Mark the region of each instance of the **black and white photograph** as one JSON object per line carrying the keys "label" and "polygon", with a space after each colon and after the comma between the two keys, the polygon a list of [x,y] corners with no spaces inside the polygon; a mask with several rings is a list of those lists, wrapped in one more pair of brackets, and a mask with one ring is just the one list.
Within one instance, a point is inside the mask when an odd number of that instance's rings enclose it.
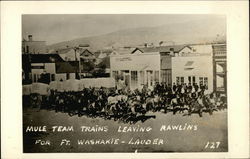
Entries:
{"label": "black and white photograph", "polygon": [[163,153],[176,152],[228,152],[228,116],[227,81],[227,39],[226,16],[218,14],[23,14],[21,18],[22,30],[21,52],[22,56],[22,105],[23,153],[58,153],[77,152],[85,153],[94,152],[103,153],[121,152],[126,153],[159,152]]}
{"label": "black and white photograph", "polygon": [[1,8],[1,127],[1,158],[6,159],[49,159],[87,158],[128,159],[197,158],[249,158],[249,13],[249,2],[245,1],[70,1],[57,2],[53,1],[1,1]]}

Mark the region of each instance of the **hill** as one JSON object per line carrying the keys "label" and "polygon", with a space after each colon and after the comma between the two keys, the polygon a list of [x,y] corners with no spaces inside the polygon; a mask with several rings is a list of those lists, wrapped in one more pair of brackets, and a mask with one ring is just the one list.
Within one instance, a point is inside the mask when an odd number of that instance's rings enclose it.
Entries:
{"label": "hill", "polygon": [[62,42],[54,44],[48,46],[48,49],[55,49],[64,48],[67,46],[77,46],[80,44],[89,44],[93,50],[102,49],[106,47],[112,47],[135,46],[142,45],[145,43],[154,43],[154,45],[158,45],[160,41],[165,41],[170,43],[179,44],[199,43],[212,42],[216,40],[226,40],[226,24],[224,20],[217,18],[219,19],[207,20],[199,20],[180,23],[174,23],[166,25],[154,27],[136,28],[127,29],[114,32],[103,35],[96,36],[90,37],[85,37]]}

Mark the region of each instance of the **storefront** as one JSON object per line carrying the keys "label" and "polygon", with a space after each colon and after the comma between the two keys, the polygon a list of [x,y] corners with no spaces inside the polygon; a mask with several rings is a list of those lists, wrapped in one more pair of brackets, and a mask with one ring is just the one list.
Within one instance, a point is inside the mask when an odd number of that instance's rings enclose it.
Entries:
{"label": "storefront", "polygon": [[155,83],[160,82],[160,54],[158,53],[146,53],[142,54],[136,54],[118,55],[114,55],[110,56],[110,61],[111,75],[115,80],[117,84],[119,80],[120,81],[124,81],[125,86],[126,86],[133,90],[133,89],[140,88],[144,85],[148,85],[147,86],[152,88],[155,84]]}
{"label": "storefront", "polygon": [[213,91],[213,63],[212,56],[210,55],[195,55],[193,56],[187,56],[173,57],[172,60],[172,82],[176,84],[189,84],[194,85],[195,83],[198,85],[206,85],[208,89],[209,93]]}

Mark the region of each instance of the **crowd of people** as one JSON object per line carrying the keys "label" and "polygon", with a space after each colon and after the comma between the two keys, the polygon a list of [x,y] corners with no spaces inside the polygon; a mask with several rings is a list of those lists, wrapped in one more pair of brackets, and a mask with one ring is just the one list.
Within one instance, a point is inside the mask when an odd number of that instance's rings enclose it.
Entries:
{"label": "crowd of people", "polygon": [[173,114],[186,112],[185,115],[190,115],[197,112],[201,118],[203,112],[208,112],[211,116],[215,110],[216,111],[227,108],[226,96],[222,96],[214,92],[208,92],[206,85],[188,84],[176,84],[174,83],[172,87],[162,83],[157,83],[151,91],[146,85],[141,89],[132,90],[128,89],[108,88],[85,88],[81,91],[58,92],[57,90],[50,90],[50,94],[46,96],[41,96],[37,94],[32,94],[29,96],[24,97],[24,105],[30,105],[33,107],[38,107],[42,109],[46,109],[55,110],[55,112],[66,112],[71,116],[76,115],[80,116],[85,115],[89,117],[101,117],[105,119],[112,119],[126,122],[135,123],[139,121],[143,122],[150,118],[154,118],[156,117],[153,112],[159,111],[164,113],[173,112]]}

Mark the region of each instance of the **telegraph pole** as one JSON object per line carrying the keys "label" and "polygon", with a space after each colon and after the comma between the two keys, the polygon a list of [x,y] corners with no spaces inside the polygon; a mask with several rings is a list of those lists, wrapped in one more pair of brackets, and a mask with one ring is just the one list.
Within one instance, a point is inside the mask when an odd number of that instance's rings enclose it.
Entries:
{"label": "telegraph pole", "polygon": [[[80,53],[79,54],[79,69],[78,74],[80,80],[81,78],[81,74],[80,76],[81,72],[81,68],[80,65],[81,67]],[[76,54],[77,50],[81,49],[78,47],[80,46],[76,47],[73,48],[75,52],[75,61],[78,61],[77,58]],[[77,70],[76,73],[77,75]]]}

